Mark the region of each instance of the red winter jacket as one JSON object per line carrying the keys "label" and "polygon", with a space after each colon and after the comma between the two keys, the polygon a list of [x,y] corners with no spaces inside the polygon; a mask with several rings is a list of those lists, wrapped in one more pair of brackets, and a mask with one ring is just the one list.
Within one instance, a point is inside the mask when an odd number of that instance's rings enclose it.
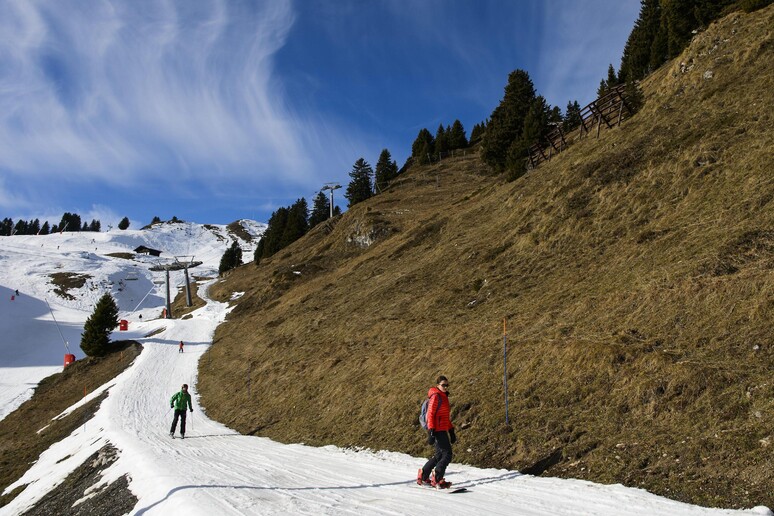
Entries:
{"label": "red winter jacket", "polygon": [[450,419],[450,408],[448,395],[435,386],[429,389],[428,396],[431,400],[428,404],[427,419],[428,429],[436,431],[446,431],[454,429]]}

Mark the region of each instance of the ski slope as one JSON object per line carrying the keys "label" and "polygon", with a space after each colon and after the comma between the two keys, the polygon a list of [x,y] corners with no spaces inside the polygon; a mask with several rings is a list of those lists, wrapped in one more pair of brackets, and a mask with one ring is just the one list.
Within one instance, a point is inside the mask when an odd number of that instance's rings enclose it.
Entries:
{"label": "ski slope", "polygon": [[[413,479],[425,459],[392,452],[278,444],[262,437],[243,436],[206,417],[199,409],[196,387],[198,361],[211,342],[216,326],[224,320],[231,307],[211,300],[186,320],[155,319],[163,301],[156,294],[141,320],[137,311],[127,315],[131,328],[121,336],[138,340],[145,348],[132,366],[105,387],[110,393],[94,418],[65,439],[51,447],[9,491],[20,485],[30,484],[12,503],[0,510],[0,515],[23,513],[92,454],[109,442],[120,451],[120,459],[106,470],[103,481],[109,483],[123,475],[130,476],[130,488],[139,500],[132,513],[140,515],[345,514],[389,514],[616,515],[773,515],[765,506],[741,511],[711,509],[679,503],[637,489],[580,481],[534,477],[507,470],[483,469],[452,463],[445,477],[456,485],[470,488],[468,493],[450,494],[416,486]],[[171,439],[168,434],[172,417],[168,400],[185,383],[190,384],[195,408],[190,416],[185,440]],[[40,300],[32,296],[28,301],[14,305],[13,327],[8,326],[9,317],[0,318],[0,334],[16,342],[22,339],[14,328],[27,317],[46,327]],[[2,357],[1,374],[16,368],[38,371],[54,366],[30,354],[25,362],[9,366]],[[7,278],[22,284],[22,267],[3,263],[2,289],[11,290]],[[1,262],[10,259],[0,237]],[[177,344],[181,339],[186,344],[184,353],[178,353]],[[59,305],[55,311],[64,317],[68,309]],[[207,284],[203,284],[198,293],[205,299]],[[77,330],[77,318],[73,315],[72,330]],[[15,348],[4,343],[4,351],[12,352]],[[43,289],[26,284],[32,292]],[[104,264],[108,272],[117,265]]]}
{"label": "ski slope", "polygon": [[[118,303],[121,319],[157,318],[165,302],[164,273],[149,271],[151,266],[173,263],[175,259],[203,261],[202,265],[190,269],[190,276],[216,277],[220,259],[235,237],[231,236],[224,226],[179,223],[154,225],[151,229],[102,232],[77,232],[35,236],[0,237],[0,420],[31,397],[34,388],[40,380],[61,370],[65,353],[72,353],[79,359],[85,357],[79,346],[84,322],[91,313],[98,299],[106,292],[110,292]],[[82,287],[68,290],[68,298],[57,294],[51,274],[75,274],[85,279]],[[133,250],[141,245],[162,251],[161,257],[135,255],[133,259],[118,258],[114,255],[134,255]],[[265,228],[264,224],[243,220],[241,224],[248,233],[258,237]],[[172,296],[184,283],[184,273],[177,271],[170,274]],[[251,259],[257,240],[247,242],[237,239],[243,251],[243,259]],[[114,340],[123,337],[114,334]]]}

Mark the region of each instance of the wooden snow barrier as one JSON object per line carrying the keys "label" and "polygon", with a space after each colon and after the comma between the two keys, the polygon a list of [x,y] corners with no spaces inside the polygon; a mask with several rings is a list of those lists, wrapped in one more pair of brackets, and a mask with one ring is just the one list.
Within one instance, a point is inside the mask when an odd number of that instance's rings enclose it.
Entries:
{"label": "wooden snow barrier", "polygon": [[577,131],[577,140],[579,140],[595,131],[598,139],[603,124],[608,128],[613,128],[634,114],[631,104],[627,100],[625,93],[626,85],[622,84],[611,89],[604,95],[591,102],[581,110],[581,125],[570,133],[565,133],[560,123],[554,124],[553,128],[544,138],[532,145],[529,149],[529,167],[535,169],[542,162],[549,161],[553,155],[565,150],[568,146],[568,141],[572,141],[569,135]]}

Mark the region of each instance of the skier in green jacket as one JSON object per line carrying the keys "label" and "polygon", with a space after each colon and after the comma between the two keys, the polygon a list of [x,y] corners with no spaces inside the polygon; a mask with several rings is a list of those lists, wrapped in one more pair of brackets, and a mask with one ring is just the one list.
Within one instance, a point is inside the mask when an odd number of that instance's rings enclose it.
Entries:
{"label": "skier in green jacket", "polygon": [[174,417],[170,431],[170,436],[174,438],[174,435],[179,417],[181,425],[180,428],[181,438],[184,438],[185,434],[186,416],[186,407],[190,408],[190,412],[193,412],[191,395],[188,392],[188,385],[183,383],[181,390],[173,395],[170,401],[170,407],[174,409]]}

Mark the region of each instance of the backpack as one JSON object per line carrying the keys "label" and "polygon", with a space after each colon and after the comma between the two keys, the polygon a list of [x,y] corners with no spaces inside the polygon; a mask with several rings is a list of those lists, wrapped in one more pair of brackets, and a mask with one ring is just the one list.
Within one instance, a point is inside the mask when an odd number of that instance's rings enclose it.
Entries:
{"label": "backpack", "polygon": [[[428,430],[427,419],[427,415],[429,404],[430,398],[429,396],[422,402],[420,410],[419,419],[420,427],[424,430]],[[439,401],[439,408],[442,401],[442,397]],[[434,394],[434,396],[438,396],[438,394]]]}

